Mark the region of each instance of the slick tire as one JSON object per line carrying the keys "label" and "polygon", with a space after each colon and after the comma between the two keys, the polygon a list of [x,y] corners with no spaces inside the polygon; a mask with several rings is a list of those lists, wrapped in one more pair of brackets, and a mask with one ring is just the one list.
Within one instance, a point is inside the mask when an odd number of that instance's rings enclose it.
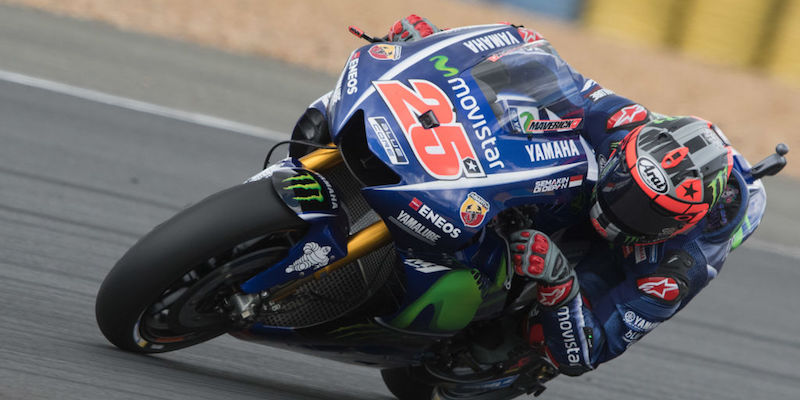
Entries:
{"label": "slick tire", "polygon": [[427,383],[415,377],[412,373],[412,367],[403,367],[401,368],[382,369],[381,374],[385,384],[392,394],[399,400],[426,400],[431,398],[434,386]]}
{"label": "slick tire", "polygon": [[114,345],[124,350],[142,353],[157,353],[175,350],[203,342],[226,332],[229,327],[218,325],[198,328],[181,336],[159,343],[146,340],[140,335],[139,324],[146,310],[159,301],[163,293],[182,279],[198,265],[244,242],[277,231],[304,230],[308,225],[284,205],[272,187],[271,180],[267,179],[233,187],[215,194],[184,210],[155,228],[136,243],[116,264],[102,283],[97,295],[95,307],[97,323],[104,336]]}

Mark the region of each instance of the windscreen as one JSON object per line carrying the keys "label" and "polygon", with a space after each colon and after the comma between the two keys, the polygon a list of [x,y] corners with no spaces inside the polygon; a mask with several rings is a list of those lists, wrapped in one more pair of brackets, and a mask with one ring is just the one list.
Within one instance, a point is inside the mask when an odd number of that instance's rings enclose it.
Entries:
{"label": "windscreen", "polygon": [[581,128],[583,116],[583,101],[578,84],[584,79],[576,73],[556,54],[547,47],[539,47],[529,44],[506,53],[490,57],[472,68],[472,74],[489,103],[502,128],[510,132],[531,134],[547,132],[569,131]]}

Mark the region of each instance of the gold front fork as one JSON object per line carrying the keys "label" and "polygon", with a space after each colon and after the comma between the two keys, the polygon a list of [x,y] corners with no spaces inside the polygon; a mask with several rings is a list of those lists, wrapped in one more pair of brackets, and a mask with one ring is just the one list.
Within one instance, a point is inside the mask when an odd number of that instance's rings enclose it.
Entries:
{"label": "gold front fork", "polygon": [[[318,149],[300,158],[300,161],[306,169],[314,171],[320,171],[328,169],[344,161],[343,160],[337,147],[336,149]],[[334,147],[334,143],[329,143],[327,147]]]}
{"label": "gold front fork", "polygon": [[[307,277],[295,281],[275,293],[271,299],[275,301],[280,300],[294,292],[297,287],[312,279],[316,280],[356,260],[361,257],[386,245],[391,242],[391,237],[387,227],[383,221],[379,221],[350,236],[347,245],[347,254],[342,258],[316,271]],[[335,166],[343,161],[339,149],[318,149],[300,158],[300,161],[305,168],[314,171],[321,171]]]}

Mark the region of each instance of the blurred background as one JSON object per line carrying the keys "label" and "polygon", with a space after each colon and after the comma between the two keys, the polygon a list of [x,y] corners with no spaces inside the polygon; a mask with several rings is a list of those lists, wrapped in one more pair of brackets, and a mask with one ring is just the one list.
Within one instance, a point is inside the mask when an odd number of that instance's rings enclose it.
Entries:
{"label": "blurred background", "polygon": [[[797,117],[800,113],[800,27],[800,0],[439,0],[374,1],[340,0],[328,2],[309,0],[230,0],[198,3],[190,0],[71,0],[0,0],[6,3],[26,5],[79,18],[103,21],[119,28],[199,43],[242,54],[264,55],[307,67],[331,76],[331,87],[349,52],[364,43],[347,33],[346,26],[354,24],[373,35],[383,35],[394,21],[412,12],[424,16],[441,27],[508,21],[541,31],[575,69],[613,90],[664,114],[701,116],[720,125],[738,149],[751,160],[758,160],[772,152],[780,140],[800,150],[800,135],[795,134]],[[800,163],[790,163],[787,172],[800,178]]]}
{"label": "blurred background", "polygon": [[795,86],[800,85],[800,48],[796,45],[800,38],[800,1],[794,0],[566,0],[557,1],[536,0],[486,0],[487,3],[511,5],[542,15],[546,15],[564,21],[569,21],[605,36],[678,51],[694,58],[723,65],[730,65],[767,73]]}
{"label": "blurred background", "polygon": [[753,164],[773,152],[777,141],[791,145],[788,168],[765,183],[769,198],[767,212],[756,234],[729,258],[722,274],[673,320],[659,327],[621,357],[578,379],[554,379],[544,397],[562,400],[718,399],[794,399],[800,391],[800,339],[791,333],[800,331],[800,319],[793,317],[800,300],[800,252],[797,239],[800,166],[800,49],[800,0],[368,0],[0,0],[0,399],[192,399],[391,400],[375,369],[336,363],[224,337],[178,352],[146,358],[113,349],[98,331],[94,314],[95,295],[102,279],[127,249],[153,227],[189,204],[258,173],[268,147],[287,136],[305,106],[333,87],[351,50],[366,43],[348,33],[347,25],[357,25],[374,36],[383,36],[394,21],[415,12],[443,28],[506,21],[524,25],[544,34],[573,67],[602,85],[664,114],[701,116],[719,124],[735,145]]}

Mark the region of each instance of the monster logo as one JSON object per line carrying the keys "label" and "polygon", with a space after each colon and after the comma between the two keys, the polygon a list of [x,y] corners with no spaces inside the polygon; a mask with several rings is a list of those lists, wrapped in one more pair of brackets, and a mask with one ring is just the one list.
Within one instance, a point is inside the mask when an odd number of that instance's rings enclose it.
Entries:
{"label": "monster logo", "polygon": [[708,186],[712,191],[712,204],[715,204],[722,193],[726,183],[728,174],[728,170],[727,165],[723,170],[719,171],[712,181]]}
{"label": "monster logo", "polygon": [[330,185],[326,182],[324,178],[312,172],[304,170],[286,169],[276,171],[272,177],[275,190],[288,206],[297,213],[329,212],[338,208],[337,198]]}
{"label": "monster logo", "polygon": [[[306,201],[314,201],[323,202],[324,198],[322,195],[322,188],[319,182],[314,177],[307,173],[304,174],[290,177],[282,180],[282,182],[294,183],[289,186],[284,187],[283,189],[290,190],[294,190],[296,195],[293,199],[299,202]],[[311,193],[303,196],[297,196],[298,189],[300,191],[307,191]]]}

